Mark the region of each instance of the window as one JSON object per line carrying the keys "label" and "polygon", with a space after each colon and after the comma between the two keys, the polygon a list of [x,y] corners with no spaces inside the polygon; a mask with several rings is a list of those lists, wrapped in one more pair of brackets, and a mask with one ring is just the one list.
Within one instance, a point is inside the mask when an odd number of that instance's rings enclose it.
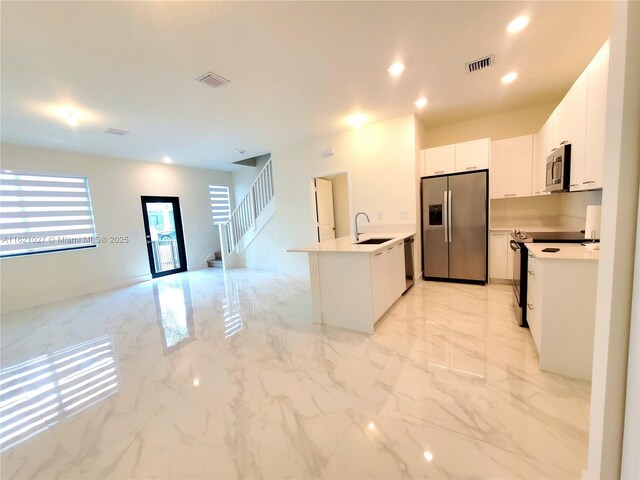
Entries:
{"label": "window", "polygon": [[210,196],[213,220],[214,224],[221,224],[227,222],[230,217],[230,205],[229,188],[226,186],[221,186],[209,185],[210,192]]}
{"label": "window", "polygon": [[0,174],[0,257],[8,257],[90,247],[95,247],[97,242],[87,179],[80,177],[69,177],[5,172]]}

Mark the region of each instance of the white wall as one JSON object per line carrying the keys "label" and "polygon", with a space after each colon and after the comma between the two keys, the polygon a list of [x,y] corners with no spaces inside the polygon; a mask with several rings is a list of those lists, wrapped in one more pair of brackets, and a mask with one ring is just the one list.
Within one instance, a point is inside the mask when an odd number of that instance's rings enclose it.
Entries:
{"label": "white wall", "polygon": [[219,235],[212,223],[208,187],[212,183],[231,186],[231,173],[144,162],[1,144],[2,168],[20,172],[33,172],[84,176],[88,178],[97,236],[122,235],[131,237],[129,244],[104,244],[95,248],[11,258],[0,259],[1,301],[2,313],[101,291],[149,279],[150,273],[142,215],[141,196],[146,195],[178,196],[180,200],[189,270],[206,267],[205,259],[213,251],[219,249]]}
{"label": "white wall", "polygon": [[457,123],[434,127],[428,127],[425,136],[420,144],[422,149],[489,137],[496,140],[537,133],[553,111],[561,99],[556,102],[538,105],[469,120]]}
{"label": "white wall", "polygon": [[[638,199],[640,164],[640,44],[640,2],[614,2],[611,35],[611,48],[608,83],[605,146],[606,169],[604,173],[600,259],[599,264],[593,366],[588,465],[587,477],[595,479],[619,478],[625,467],[621,462],[624,425],[628,357],[635,251],[637,239]],[[631,456],[638,457],[637,439]],[[633,446],[633,433],[628,437]],[[632,459],[628,470],[633,472]],[[630,383],[637,385],[637,378]]]}
{"label": "white wall", "polygon": [[[303,246],[314,243],[312,207],[309,178],[345,171],[350,173],[351,207],[352,212],[364,211],[368,213],[374,226],[411,225],[415,230],[416,214],[416,180],[414,119],[413,114],[391,120],[277,149],[272,152],[275,197],[277,202],[277,212],[271,221],[245,252],[246,266],[255,268],[290,269],[308,270],[307,254],[285,252],[289,248]],[[336,155],[322,158],[321,152],[332,146]]]}

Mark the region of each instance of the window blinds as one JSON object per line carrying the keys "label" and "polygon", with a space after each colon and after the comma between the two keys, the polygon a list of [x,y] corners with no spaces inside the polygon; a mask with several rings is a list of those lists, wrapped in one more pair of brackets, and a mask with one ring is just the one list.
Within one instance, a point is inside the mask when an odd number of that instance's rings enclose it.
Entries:
{"label": "window blinds", "polygon": [[87,179],[80,177],[67,177],[33,174],[5,173],[0,174],[0,257],[7,257],[97,246],[97,242]]}
{"label": "window blinds", "polygon": [[210,185],[209,188],[213,220],[214,224],[219,224],[227,222],[230,217],[230,205],[229,188],[226,186],[218,186]]}

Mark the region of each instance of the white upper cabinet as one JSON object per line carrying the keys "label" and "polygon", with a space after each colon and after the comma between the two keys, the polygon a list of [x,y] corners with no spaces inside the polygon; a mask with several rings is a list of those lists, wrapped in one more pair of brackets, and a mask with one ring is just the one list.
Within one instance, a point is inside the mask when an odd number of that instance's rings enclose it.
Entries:
{"label": "white upper cabinet", "polygon": [[422,172],[423,176],[437,175],[451,173],[455,172],[455,145],[447,145],[443,146],[422,150],[423,158],[423,168]]}
{"label": "white upper cabinet", "polygon": [[460,172],[487,169],[489,168],[489,162],[491,146],[491,142],[490,138],[485,138],[476,140],[455,144],[456,154],[456,172]]}
{"label": "white upper cabinet", "polygon": [[491,142],[490,196],[491,199],[532,196],[532,179],[533,149],[533,135],[525,135]]}
{"label": "white upper cabinet", "polygon": [[536,136],[532,185],[533,195],[543,194],[538,192],[544,189],[544,166],[551,149],[559,147],[564,142],[571,144],[571,160],[570,191],[576,191],[602,188],[602,181],[604,158],[604,136],[606,120],[606,100],[608,76],[609,42],[608,40],[576,81],[540,131]]}
{"label": "white upper cabinet", "polygon": [[533,196],[546,195],[551,192],[545,192],[546,182],[546,159],[551,154],[552,146],[552,122],[556,118],[552,115],[534,137],[532,176],[531,190]]}
{"label": "white upper cabinet", "polygon": [[489,138],[486,138],[477,140],[431,148],[422,150],[422,176],[428,176],[487,169],[489,168],[490,150],[491,142]]}
{"label": "white upper cabinet", "polygon": [[602,188],[606,115],[606,103],[608,80],[609,52],[609,41],[607,41],[589,65],[588,70],[587,104],[586,111],[586,131],[583,176],[580,187],[586,189]]}
{"label": "white upper cabinet", "polygon": [[561,129],[561,136],[560,141],[553,146],[556,147],[565,142],[571,144],[571,175],[570,190],[580,189],[584,169],[585,153],[586,120],[587,100],[588,71],[585,70],[580,76],[571,88],[561,103],[563,107],[563,116],[559,121]]}

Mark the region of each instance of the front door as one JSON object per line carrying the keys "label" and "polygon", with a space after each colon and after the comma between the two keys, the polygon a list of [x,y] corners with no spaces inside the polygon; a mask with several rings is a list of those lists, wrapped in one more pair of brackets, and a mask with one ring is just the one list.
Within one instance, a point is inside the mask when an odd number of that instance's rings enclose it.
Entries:
{"label": "front door", "polygon": [[179,201],[178,197],[141,196],[142,206],[148,253],[151,273],[153,278],[187,270],[186,256]]}

